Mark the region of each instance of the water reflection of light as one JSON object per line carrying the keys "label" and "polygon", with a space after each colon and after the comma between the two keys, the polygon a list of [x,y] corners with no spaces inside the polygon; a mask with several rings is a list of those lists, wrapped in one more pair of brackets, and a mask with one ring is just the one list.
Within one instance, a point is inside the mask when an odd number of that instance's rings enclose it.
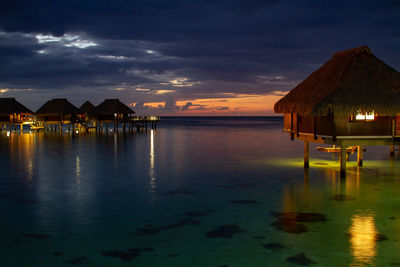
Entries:
{"label": "water reflection of light", "polygon": [[76,176],[77,184],[80,184],[80,174],[81,170],[80,165],[80,160],[79,156],[76,156]]}
{"label": "water reflection of light", "polygon": [[28,166],[28,179],[31,181],[33,178],[33,163],[32,159],[33,158],[29,159]]}
{"label": "water reflection of light", "polygon": [[118,137],[116,131],[114,134],[114,167],[117,168],[118,168]]}
{"label": "water reflection of light", "polygon": [[151,130],[150,141],[150,159],[149,170],[150,184],[151,192],[155,192],[156,186],[156,178],[154,172],[154,165],[155,167],[154,160],[154,130]]}
{"label": "water reflection of light", "polygon": [[351,220],[352,224],[349,230],[351,248],[354,259],[352,266],[357,266],[358,263],[363,264],[373,264],[376,256],[377,255],[376,240],[378,232],[377,231],[375,221],[375,214],[371,213],[354,214]]}

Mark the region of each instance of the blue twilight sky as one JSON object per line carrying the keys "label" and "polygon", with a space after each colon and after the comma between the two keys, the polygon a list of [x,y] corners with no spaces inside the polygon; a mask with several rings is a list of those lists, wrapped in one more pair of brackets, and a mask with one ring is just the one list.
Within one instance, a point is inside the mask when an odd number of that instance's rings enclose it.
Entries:
{"label": "blue twilight sky", "polygon": [[163,0],[59,0],[55,1],[31,0],[2,0],[0,4],[0,97],[15,97],[34,111],[48,99],[55,97],[66,97],[78,107],[87,99],[98,105],[104,98],[119,98],[139,113],[153,114],[246,115],[267,115],[271,113],[273,103],[331,57],[334,52],[367,44],[375,55],[396,69],[400,70],[400,0],[369,1],[295,1],[275,0],[253,1],[227,0],[177,0],[173,1]]}

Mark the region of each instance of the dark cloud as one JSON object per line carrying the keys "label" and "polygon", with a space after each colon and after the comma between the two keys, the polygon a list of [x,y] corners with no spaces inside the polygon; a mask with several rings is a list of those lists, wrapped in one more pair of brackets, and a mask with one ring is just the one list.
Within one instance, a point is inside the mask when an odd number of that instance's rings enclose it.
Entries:
{"label": "dark cloud", "polygon": [[193,105],[192,102],[187,102],[183,107],[182,105],[181,111],[185,111],[189,109],[189,107]]}
{"label": "dark cloud", "polygon": [[[26,98],[26,92],[15,91],[28,101],[44,97],[63,96],[69,97],[78,102],[82,102],[87,98],[93,101],[106,96],[120,97],[126,102],[135,102],[138,109],[146,109],[145,102],[165,102],[164,112],[178,110],[176,100],[190,101],[197,98],[217,98],[225,93],[244,94],[275,94],[292,88],[329,58],[334,52],[356,46],[368,44],[376,55],[395,68],[400,69],[400,40],[399,36],[400,20],[400,3],[395,0],[316,1],[263,0],[201,0],[197,1],[123,0],[108,1],[104,0],[64,0],[56,1],[34,0],[5,0],[0,2],[0,88],[19,89],[35,89],[29,93],[36,97]],[[184,105],[181,110],[190,109]]]}

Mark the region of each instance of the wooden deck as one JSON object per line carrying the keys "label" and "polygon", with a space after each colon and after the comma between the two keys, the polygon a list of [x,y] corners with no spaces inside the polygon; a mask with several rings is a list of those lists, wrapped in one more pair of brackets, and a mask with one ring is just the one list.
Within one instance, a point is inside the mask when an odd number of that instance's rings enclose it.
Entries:
{"label": "wooden deck", "polygon": [[[40,121],[32,120],[34,121],[8,122],[0,122],[0,131],[15,132],[24,132],[24,126],[27,125],[29,131],[60,132],[66,131],[72,133],[103,132],[114,131],[118,131],[119,127],[122,126],[122,130],[131,132],[135,127],[137,131],[147,130],[149,127],[156,130],[157,124],[160,120],[160,116],[132,116],[125,120],[90,120],[70,122],[71,121]],[[25,126],[25,131],[27,130]]]}

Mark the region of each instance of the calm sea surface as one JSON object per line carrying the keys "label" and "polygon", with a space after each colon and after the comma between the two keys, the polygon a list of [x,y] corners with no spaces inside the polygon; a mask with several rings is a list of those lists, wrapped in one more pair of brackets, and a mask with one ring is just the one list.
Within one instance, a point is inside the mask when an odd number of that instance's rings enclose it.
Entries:
{"label": "calm sea surface", "polygon": [[311,159],[309,172],[302,168],[303,143],[291,140],[288,135],[282,132],[282,119],[265,117],[235,118],[203,118],[163,118],[156,130],[130,134],[117,133],[80,135],[58,134],[0,134],[0,266],[262,266],[295,266],[301,264],[319,266],[400,266],[400,167],[398,158],[390,162],[388,147],[367,147],[363,168],[356,168],[354,154],[348,166],[348,177],[340,180],[337,160],[326,153],[316,151],[316,145],[310,145]]}

